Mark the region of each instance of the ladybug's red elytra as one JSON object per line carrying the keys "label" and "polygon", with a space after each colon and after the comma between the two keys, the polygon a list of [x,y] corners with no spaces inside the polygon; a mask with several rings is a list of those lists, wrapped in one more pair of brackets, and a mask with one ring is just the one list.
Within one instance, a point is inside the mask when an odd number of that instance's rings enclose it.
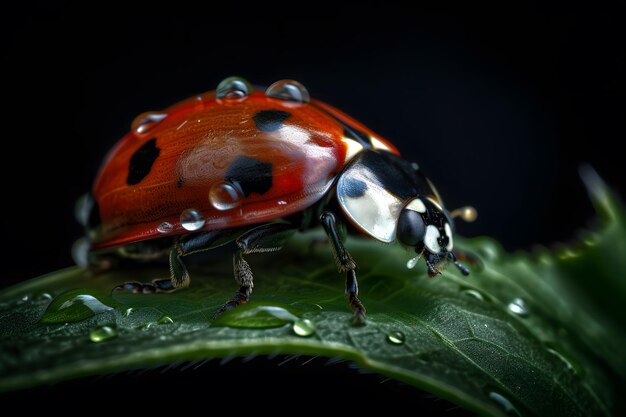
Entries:
{"label": "ladybug's red elytra", "polygon": [[100,170],[91,193],[90,215],[86,221],[92,264],[113,252],[124,257],[151,258],[168,252],[171,276],[151,283],[128,283],[115,287],[140,292],[171,291],[189,286],[190,277],[182,259],[187,255],[235,242],[234,275],[239,287],[233,298],[225,303],[216,314],[248,301],[253,287],[253,275],[245,256],[249,254],[279,250],[293,233],[321,225],[327,234],[340,272],[346,273],[346,294],[359,324],[365,320],[365,309],[359,299],[355,263],[343,244],[339,225],[346,222],[363,235],[384,242],[398,241],[423,256],[430,276],[438,274],[438,268],[451,261],[466,275],[470,272],[457,261],[453,251],[453,217],[460,216],[468,220],[476,214],[470,207],[448,213],[434,187],[417,166],[402,159],[394,145],[344,113],[320,101],[311,99],[305,87],[293,80],[278,81],[266,89],[253,89],[243,78],[231,77],[221,82],[216,90],[183,101],[161,112],[144,113],[135,120],[131,131],[113,147]]}

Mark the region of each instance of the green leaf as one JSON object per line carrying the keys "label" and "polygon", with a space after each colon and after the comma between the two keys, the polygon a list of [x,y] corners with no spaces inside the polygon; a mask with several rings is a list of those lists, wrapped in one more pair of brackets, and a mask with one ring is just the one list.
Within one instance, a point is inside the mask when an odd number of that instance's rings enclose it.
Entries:
{"label": "green leaf", "polygon": [[230,259],[209,262],[201,258],[191,267],[192,287],[172,294],[116,294],[109,298],[109,289],[123,281],[147,281],[167,275],[167,267],[130,269],[93,276],[78,268],[66,269],[4,290],[0,295],[0,390],[12,390],[81,376],[178,361],[235,355],[289,353],[342,357],[431,392],[484,415],[575,416],[616,415],[624,411],[622,382],[626,379],[625,316],[620,310],[626,297],[626,234],[624,209],[591,170],[584,175],[602,224],[598,230],[582,234],[580,243],[553,250],[540,249],[533,253],[506,254],[491,238],[459,239],[456,246],[476,259],[468,264],[473,273],[466,278],[450,267],[439,278],[428,278],[421,263],[411,271],[404,266],[411,255],[400,247],[351,238],[347,245],[358,264],[361,298],[369,312],[366,326],[356,327],[343,294],[342,276],[336,272],[329,247],[320,243],[317,234],[300,235],[280,254],[251,255],[248,259],[256,274],[253,301],[211,321],[212,312],[235,292]]}

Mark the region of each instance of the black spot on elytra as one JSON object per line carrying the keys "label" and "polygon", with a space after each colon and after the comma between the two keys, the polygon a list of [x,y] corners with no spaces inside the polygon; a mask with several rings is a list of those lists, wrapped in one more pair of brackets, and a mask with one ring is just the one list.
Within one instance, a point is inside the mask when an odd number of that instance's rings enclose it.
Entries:
{"label": "black spot on elytra", "polygon": [[239,186],[245,197],[247,197],[252,193],[256,193],[261,195],[267,192],[272,186],[272,164],[251,157],[241,156],[234,160],[229,167],[225,176],[225,181],[228,181]]}
{"label": "black spot on elytra", "polygon": [[347,196],[351,198],[358,198],[363,196],[368,188],[366,183],[362,181],[355,178],[347,178],[344,184],[344,189]]}
{"label": "black spot on elytra", "polygon": [[99,206],[97,201],[94,200],[87,221],[87,225],[86,225],[88,230],[94,229],[99,226],[101,225],[101,219]]}
{"label": "black spot on elytra", "polygon": [[369,136],[357,129],[348,126],[344,124],[344,135],[345,137],[356,141],[360,144],[366,149],[372,148],[372,144]]}
{"label": "black spot on elytra", "polygon": [[292,115],[288,112],[277,110],[262,110],[257,113],[252,117],[258,129],[264,132],[273,132],[283,127],[283,122]]}
{"label": "black spot on elytra", "polygon": [[180,178],[178,179],[176,184],[177,188],[182,188],[182,187],[184,183],[184,182],[183,178]]}
{"label": "black spot on elytra", "polygon": [[127,180],[127,185],[135,185],[142,181],[149,173],[152,167],[154,162],[160,153],[160,148],[156,148],[156,137],[145,142],[132,156],[130,160],[129,169]]}

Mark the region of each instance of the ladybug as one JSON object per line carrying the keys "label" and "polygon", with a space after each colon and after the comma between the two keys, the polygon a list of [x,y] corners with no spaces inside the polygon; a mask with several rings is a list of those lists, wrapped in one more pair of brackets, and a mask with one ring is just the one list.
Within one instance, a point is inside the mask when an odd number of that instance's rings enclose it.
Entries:
{"label": "ladybug", "polygon": [[423,255],[430,276],[435,276],[449,260],[466,276],[469,270],[458,262],[453,252],[454,216],[470,220],[476,213],[468,207],[450,213],[445,208],[435,188],[415,163],[404,161],[394,145],[349,116],[325,103],[311,98],[303,85],[293,80],[278,81],[266,89],[255,89],[243,78],[231,77],[222,81],[215,90],[183,101],[160,112],[143,113],[133,122],[132,129],[109,152],[93,186],[90,214],[85,222],[88,232],[90,262],[94,265],[112,252],[127,258],[149,259],[164,255],[169,256],[170,278],[146,283],[129,282],[115,288],[139,292],[168,292],[190,286],[190,276],[182,259],[187,255],[208,250],[234,242],[234,275],[239,288],[233,297],[217,310],[216,315],[248,301],[253,288],[253,273],[245,257],[250,254],[280,250],[293,233],[321,225],[328,237],[339,271],[346,273],[345,292],[358,324],[365,321],[365,309],[358,297],[356,265],[343,243],[345,224],[353,231],[385,243],[397,241],[417,252],[410,265]]}

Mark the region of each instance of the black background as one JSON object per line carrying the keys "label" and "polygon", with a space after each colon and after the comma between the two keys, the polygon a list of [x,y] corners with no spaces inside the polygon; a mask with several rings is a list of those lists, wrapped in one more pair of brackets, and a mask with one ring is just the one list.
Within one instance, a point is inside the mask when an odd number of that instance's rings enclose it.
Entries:
{"label": "black background", "polygon": [[[396,144],[407,159],[416,160],[438,187],[449,208],[472,203],[480,211],[477,223],[458,227],[463,235],[492,235],[512,251],[569,240],[592,219],[592,209],[576,171],[580,163],[589,162],[607,182],[623,193],[626,188],[624,162],[626,71],[624,43],[626,28],[623,1],[565,2],[520,2],[489,4],[440,2],[412,7],[365,2],[360,4],[318,3],[296,6],[296,2],[222,5],[205,2],[204,7],[176,2],[163,7],[152,3],[114,8],[109,3],[35,2],[2,13],[3,118],[2,123],[2,226],[6,261],[0,287],[70,265],[69,246],[82,232],[72,217],[74,200],[89,189],[104,154],[127,130],[135,114],[165,107],[190,95],[214,88],[222,78],[236,74],[265,86],[281,78],[293,78],[305,84],[313,96],[341,108]],[[298,384],[322,396],[354,398],[364,391],[377,394],[377,384],[353,372],[327,372],[326,377],[340,379],[344,392],[338,393],[311,376],[322,368],[295,377],[280,367],[231,366],[231,371],[243,379],[255,369],[283,392]],[[200,380],[213,395],[226,395],[206,372],[178,380],[183,385]],[[154,389],[168,377],[134,379]],[[402,401],[420,407],[421,395],[409,399],[400,389]]]}

